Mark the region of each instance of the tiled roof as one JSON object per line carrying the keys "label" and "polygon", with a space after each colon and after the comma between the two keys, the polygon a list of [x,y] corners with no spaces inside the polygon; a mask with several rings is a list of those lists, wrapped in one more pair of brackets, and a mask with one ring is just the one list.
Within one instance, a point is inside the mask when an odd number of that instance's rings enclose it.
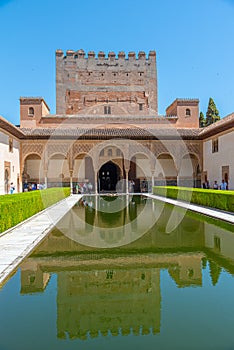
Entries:
{"label": "tiled roof", "polygon": [[232,113],[227,116],[216,122],[202,129],[201,130],[199,134],[201,137],[203,139],[210,136],[214,135],[218,133],[226,130],[232,127],[234,127],[234,113]]}
{"label": "tiled roof", "polygon": [[20,139],[24,138],[24,134],[20,128],[15,126],[8,121],[4,118],[0,116],[0,129],[2,129],[8,132],[12,135]]}
{"label": "tiled roof", "polygon": [[48,138],[52,137],[57,138],[69,138],[92,139],[106,139],[113,138],[136,139],[171,139],[178,138],[193,139],[197,138],[199,133],[199,129],[188,129],[164,128],[146,129],[133,127],[131,128],[125,128],[123,124],[122,128],[118,127],[94,128],[87,129],[75,128],[40,128],[36,129],[24,128],[22,130],[27,138]]}

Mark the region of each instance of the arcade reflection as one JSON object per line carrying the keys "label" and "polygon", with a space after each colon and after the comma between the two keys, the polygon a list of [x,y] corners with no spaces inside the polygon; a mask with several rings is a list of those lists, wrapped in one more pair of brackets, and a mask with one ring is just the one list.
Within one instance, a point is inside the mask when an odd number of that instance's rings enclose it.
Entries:
{"label": "arcade reflection", "polygon": [[[202,288],[202,269],[209,266],[212,285],[217,285],[222,268],[234,275],[234,243],[233,226],[228,224],[217,225],[216,221],[188,212],[184,215],[184,211],[151,199],[135,196],[129,198],[123,197],[114,198],[90,196],[79,202],[34,252],[21,266],[21,294],[44,292],[52,274],[57,274],[57,337],[74,339],[112,335],[145,334],[156,334],[160,332],[162,299],[160,281],[160,271],[165,268],[178,288],[189,287]],[[165,234],[165,228],[173,212],[180,223],[173,231]],[[144,218],[140,217],[143,212]]]}

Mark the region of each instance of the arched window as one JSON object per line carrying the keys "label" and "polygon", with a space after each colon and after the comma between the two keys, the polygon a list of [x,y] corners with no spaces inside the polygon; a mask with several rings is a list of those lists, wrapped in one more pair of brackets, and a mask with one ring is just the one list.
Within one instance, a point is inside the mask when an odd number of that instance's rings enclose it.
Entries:
{"label": "arched window", "polygon": [[191,116],[191,112],[189,108],[187,108],[186,111],[186,116]]}
{"label": "arched window", "polygon": [[116,156],[121,156],[121,150],[117,148],[116,152]]}
{"label": "arched window", "polygon": [[34,108],[33,107],[29,107],[28,114],[30,116],[34,116]]}

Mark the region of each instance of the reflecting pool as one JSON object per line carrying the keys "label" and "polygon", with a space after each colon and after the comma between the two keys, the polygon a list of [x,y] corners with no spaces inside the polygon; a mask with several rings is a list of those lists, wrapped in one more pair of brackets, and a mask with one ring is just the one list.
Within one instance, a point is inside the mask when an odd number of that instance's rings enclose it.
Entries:
{"label": "reflecting pool", "polygon": [[28,258],[26,258],[14,275],[0,290],[0,350],[42,350],[79,349],[83,350],[152,349],[234,349],[234,277],[234,229],[233,225],[218,221],[141,196],[97,197],[88,195],[74,207]]}

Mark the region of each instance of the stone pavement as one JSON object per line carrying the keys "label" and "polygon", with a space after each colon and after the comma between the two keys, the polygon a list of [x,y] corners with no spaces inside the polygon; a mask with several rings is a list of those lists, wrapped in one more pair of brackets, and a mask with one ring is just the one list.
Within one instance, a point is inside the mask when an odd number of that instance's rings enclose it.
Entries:
{"label": "stone pavement", "polygon": [[15,270],[24,258],[29,255],[32,251],[43,239],[48,233],[73,206],[83,195],[73,195],[59,202],[19,224],[13,228],[6,231],[6,234],[1,234],[0,239],[0,286]]}
{"label": "stone pavement", "polygon": [[223,220],[228,222],[234,224],[234,213],[226,212],[215,208],[205,207],[191,203],[185,202],[178,200],[168,198],[151,194],[144,194],[148,197],[162,201],[186,209],[194,211],[198,213],[206,215],[216,219]]}

